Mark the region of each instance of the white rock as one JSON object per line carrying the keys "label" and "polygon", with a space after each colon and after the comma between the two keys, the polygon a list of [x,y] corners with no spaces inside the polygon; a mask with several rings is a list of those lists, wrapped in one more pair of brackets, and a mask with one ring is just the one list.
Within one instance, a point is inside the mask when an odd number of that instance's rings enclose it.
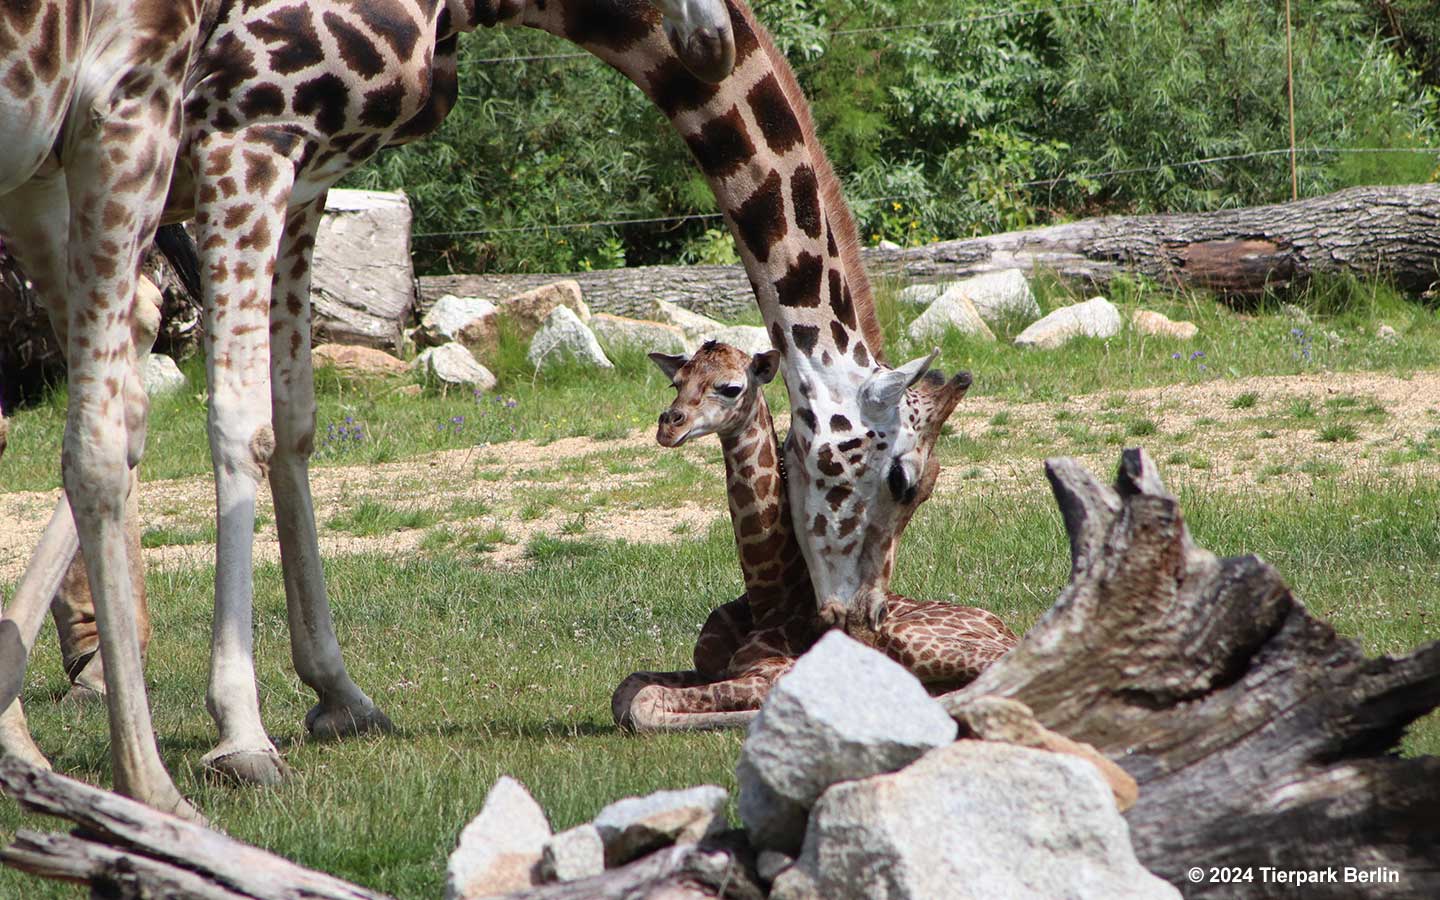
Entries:
{"label": "white rock", "polygon": [[700,342],[708,335],[726,329],[725,325],[713,319],[686,309],[668,301],[657,299],[651,302],[651,319],[679,327],[691,341]]}
{"label": "white rock", "polygon": [[603,313],[596,313],[587,324],[603,347],[612,351],[624,348],[678,355],[691,352],[695,347],[678,326],[664,323],[630,318]]}
{"label": "white rock", "polygon": [[778,875],[770,896],[775,900],[848,897],[885,897],[894,900],[991,900],[995,898],[1071,898],[1075,900],[1179,898],[1179,891],[1141,866],[1132,849],[1127,825],[1115,807],[1108,787],[1092,765],[1074,757],[993,742],[960,741],[933,751],[900,772],[837,784],[826,791],[813,809],[802,852],[795,865]]}
{"label": "white rock", "polygon": [[467,385],[486,392],[496,386],[496,377],[475,359],[468,349],[455,341],[422,352],[412,363],[412,369],[422,373],[428,379],[432,379],[444,385]]}
{"label": "white rock", "polygon": [[1118,334],[1121,328],[1121,319],[1117,308],[1103,297],[1096,297],[1083,302],[1057,309],[1027,327],[1015,340],[1016,346],[1055,349],[1075,337],[1084,336],[1106,339]]}
{"label": "white rock", "polygon": [[338,189],[328,191],[325,212],[317,232],[311,272],[311,297],[316,343],[333,342],[399,350],[402,324],[408,320],[414,305],[414,279],[410,253],[411,211],[408,198],[402,193]]}
{"label": "white rock", "polygon": [[1161,313],[1149,310],[1136,310],[1132,316],[1132,326],[1138,332],[1144,335],[1173,338],[1181,340],[1192,340],[1198,333],[1198,327],[1194,322],[1172,320]]}
{"label": "white rock", "polygon": [[1377,328],[1376,337],[1381,340],[1393,342],[1399,340],[1399,334],[1395,328],[1386,324],[1382,324]]}
{"label": "white rock", "polygon": [[522,339],[532,336],[556,308],[563,306],[570,309],[582,323],[589,321],[593,315],[583,299],[579,283],[572,279],[565,279],[535,288],[499,301],[497,305],[500,316],[510,322]]}
{"label": "white rock", "polygon": [[734,325],[705,336],[706,341],[712,340],[731,345],[752,356],[773,349],[773,345],[768,332],[763,326]]}
{"label": "white rock", "polygon": [[794,858],[786,854],[771,850],[763,850],[756,856],[756,870],[759,877],[764,883],[771,883],[795,862]]}
{"label": "white rock", "polygon": [[929,305],[948,295],[958,293],[969,298],[979,316],[987,323],[993,325],[1005,320],[1020,318],[1030,322],[1040,316],[1040,309],[1024,273],[1017,268],[981,274],[967,279],[936,284],[911,285],[900,292],[900,301],[912,305]]}
{"label": "white rock", "polygon": [[936,300],[918,317],[909,325],[908,334],[913,341],[928,342],[939,340],[948,332],[952,331],[994,342],[995,336],[977,311],[968,295],[962,291],[951,289]]}
{"label": "white rock", "polygon": [[468,328],[473,333],[477,328],[493,332],[498,314],[498,307],[489,300],[478,298],[463,298],[447,294],[435,302],[417,327],[410,332],[410,336],[417,346],[425,347],[436,346],[451,342],[469,343],[462,339],[462,332]]}
{"label": "white rock", "polygon": [[933,748],[955,740],[957,725],[929,695],[916,678],[896,662],[838,632],[830,632],[775,683],[743,743],[737,771],[740,816],[755,847],[792,853],[801,846],[806,812],[826,788],[837,782],[898,770]]}
{"label": "white rock", "polygon": [[499,778],[491,789],[480,812],[461,832],[456,849],[450,856],[446,866],[445,900],[475,900],[529,887],[539,882],[536,867],[551,836],[549,823],[541,807],[519,782],[507,776]]}
{"label": "white rock", "polygon": [[539,872],[542,881],[549,882],[573,881],[601,874],[605,868],[604,845],[596,826],[587,823],[554,835],[544,847]]}
{"label": "white rock", "polygon": [[610,369],[614,366],[604,353],[594,334],[569,307],[560,306],[552,310],[531,340],[527,358],[531,365],[541,369],[568,360],[573,360],[588,366],[603,369]]}
{"label": "white rock", "polygon": [[910,285],[902,289],[898,296],[899,302],[909,305],[920,306],[927,306],[940,297],[953,282],[945,283],[923,283]]}
{"label": "white rock", "polygon": [[606,868],[613,868],[661,848],[674,844],[695,843],[726,826],[725,811],[728,795],[724,789],[712,784],[688,789],[660,791],[647,796],[626,798],[604,807],[593,821],[603,843]]}
{"label": "white rock", "polygon": [[887,240],[881,240],[876,244],[877,249],[889,251],[897,251],[902,249],[901,245],[893,241]]}
{"label": "white rock", "polygon": [[1041,310],[1024,273],[1018,269],[1008,269],[995,272],[986,273],[957,282],[949,289],[961,291],[968,296],[983,319],[988,323],[994,324],[1002,320],[1019,318],[1030,322],[1040,317]]}
{"label": "white rock", "polygon": [[170,395],[184,390],[187,385],[185,377],[172,358],[159,354],[149,354],[141,363],[141,372],[142,382],[147,395],[152,398]]}
{"label": "white rock", "polygon": [[405,362],[383,351],[374,348],[333,344],[322,344],[312,348],[312,365],[316,368],[327,365],[333,367],[342,377],[381,377],[406,374],[410,369]]}

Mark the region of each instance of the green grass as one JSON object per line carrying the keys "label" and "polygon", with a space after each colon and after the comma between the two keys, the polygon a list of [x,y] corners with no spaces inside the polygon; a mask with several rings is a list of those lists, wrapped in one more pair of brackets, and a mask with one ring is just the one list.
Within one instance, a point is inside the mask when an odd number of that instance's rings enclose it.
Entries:
{"label": "green grass", "polygon": [[180,546],[214,542],[216,538],[216,527],[212,524],[204,527],[190,527],[158,526],[144,529],[141,538],[141,547],[146,548],[153,548],[169,546]]}
{"label": "green grass", "polygon": [[1253,392],[1246,392],[1235,397],[1230,404],[1233,409],[1249,409],[1255,407],[1258,401],[1258,395]]}
{"label": "green grass", "polygon": [[426,528],[438,521],[437,514],[429,510],[417,508],[402,509],[367,498],[347,510],[329,519],[325,524],[327,528],[363,537],[379,536],[402,530]]}
{"label": "green grass", "polygon": [[1354,425],[1346,423],[1333,423],[1322,427],[1318,433],[1318,439],[1322,442],[1332,443],[1339,442],[1352,442],[1358,438],[1358,432]]}
{"label": "green grass", "polygon": [[[706,612],[737,595],[741,586],[728,527],[722,522],[700,537],[665,546],[639,546],[594,539],[535,538],[526,550],[535,565],[523,571],[488,571],[479,549],[456,541],[442,554],[341,556],[325,563],[335,615],[352,674],[395,718],[399,731],[391,738],[324,744],[304,742],[300,721],[312,699],[290,670],[279,566],[263,564],[256,568],[257,669],[267,723],[298,775],[276,791],[229,789],[202,783],[194,772],[213,735],[203,707],[213,569],[201,567],[153,571],[149,580],[156,623],[148,673],[162,752],[184,791],[228,834],[404,899],[439,896],[446,854],[498,775],[514,775],[530,787],[559,829],[587,820],[604,804],[629,794],[709,782],[731,789],[740,733],[627,737],[610,725],[608,694],[630,670],[682,668]],[[1197,541],[1220,554],[1257,553],[1276,566],[1311,609],[1373,654],[1403,653],[1440,636],[1440,533],[1432,527],[1440,486],[1430,483],[1339,484],[1323,481],[1280,495],[1181,490],[1181,503]],[[948,599],[989,608],[1023,631],[1049,607],[1068,576],[1068,550],[1055,505],[1038,482],[1031,491],[1000,504],[972,492],[933,501],[920,511],[901,549],[896,589],[913,596]],[[53,653],[40,652],[26,678],[33,731],[60,770],[92,782],[108,784],[104,712],[56,703],[65,681]],[[0,897],[67,898],[72,890],[0,871]],[[1440,753],[1440,717],[1431,716],[1411,730],[1406,752]],[[0,838],[18,826],[54,827],[0,803]]]}

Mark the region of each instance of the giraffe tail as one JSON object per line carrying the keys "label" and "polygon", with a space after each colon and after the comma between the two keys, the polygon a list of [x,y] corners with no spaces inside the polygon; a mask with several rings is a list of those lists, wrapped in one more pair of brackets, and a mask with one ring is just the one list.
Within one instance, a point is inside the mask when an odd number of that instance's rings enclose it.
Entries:
{"label": "giraffe tail", "polygon": [[156,232],[154,242],[176,273],[192,301],[197,304],[202,302],[203,291],[200,272],[200,261],[194,240],[181,224],[170,224],[159,227]]}

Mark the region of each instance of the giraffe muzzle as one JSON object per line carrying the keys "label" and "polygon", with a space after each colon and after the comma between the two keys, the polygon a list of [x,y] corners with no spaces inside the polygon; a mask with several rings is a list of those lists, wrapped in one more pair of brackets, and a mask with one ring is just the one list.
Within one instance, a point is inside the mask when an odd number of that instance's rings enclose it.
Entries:
{"label": "giraffe muzzle", "polygon": [[678,447],[691,437],[693,430],[686,427],[688,419],[687,415],[682,411],[671,408],[662,412],[659,417],[656,436],[657,442],[662,446],[669,448]]}
{"label": "giraffe muzzle", "polygon": [[719,83],[732,72],[735,61],[735,48],[732,28],[727,24],[695,28],[686,34],[666,22],[665,31],[672,48],[688,71],[700,80],[710,83]]}

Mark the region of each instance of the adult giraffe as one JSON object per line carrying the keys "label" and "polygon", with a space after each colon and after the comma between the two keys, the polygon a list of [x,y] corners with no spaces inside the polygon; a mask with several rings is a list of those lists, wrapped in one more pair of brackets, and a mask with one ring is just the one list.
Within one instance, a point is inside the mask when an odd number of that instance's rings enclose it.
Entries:
{"label": "adult giraffe", "polygon": [[[104,655],[116,789],[162,809],[195,814],[170,781],[156,749],[145,696],[122,533],[128,473],[143,451],[146,406],[128,333],[139,255],[161,219],[194,218],[203,271],[210,439],[217,493],[217,586],[208,705],[219,729],[219,744],[204,757],[207,767],[243,781],[272,782],[285,770],[260,718],[254,676],[251,627],[253,518],[258,480],[268,474],[280,537],[293,662],[319,698],[305,720],[312,734],[338,736],[390,725],[345,671],[325,594],[308,480],[315,411],[309,351],[309,262],[327,188],[380,149],[433,131],[456,99],[455,52],[459,33],[519,15],[517,0],[258,0],[7,0],[0,11],[0,207],[0,229],[37,287],[66,350],[70,397],[63,457],[65,490],[90,578]],[[617,47],[637,24],[662,37],[667,55],[698,78],[719,79],[729,72],[734,51],[727,11],[715,0],[664,0],[626,5],[622,16],[604,0],[565,0],[550,7],[564,16],[565,36],[591,50]],[[0,709],[19,695],[25,656],[40,621],[31,608],[44,591],[23,589],[0,628]],[[34,557],[53,570],[67,536],[63,501]]]}
{"label": "adult giraffe", "polygon": [[[824,621],[855,630],[876,630],[884,619],[896,537],[932,488],[939,471],[931,452],[942,425],[969,384],[968,373],[916,387],[934,355],[892,369],[885,365],[869,281],[861,263],[856,229],[790,67],[742,0],[728,0],[735,41],[734,73],[719,83],[708,84],[692,76],[675,58],[661,32],[637,12],[636,0],[595,0],[609,10],[611,41],[587,48],[632,80],[664,113],[698,160],[731,230],[782,366],[793,409],[792,429],[784,447],[791,510]],[[522,23],[566,37],[571,15],[570,4],[531,0],[518,15]]]}

